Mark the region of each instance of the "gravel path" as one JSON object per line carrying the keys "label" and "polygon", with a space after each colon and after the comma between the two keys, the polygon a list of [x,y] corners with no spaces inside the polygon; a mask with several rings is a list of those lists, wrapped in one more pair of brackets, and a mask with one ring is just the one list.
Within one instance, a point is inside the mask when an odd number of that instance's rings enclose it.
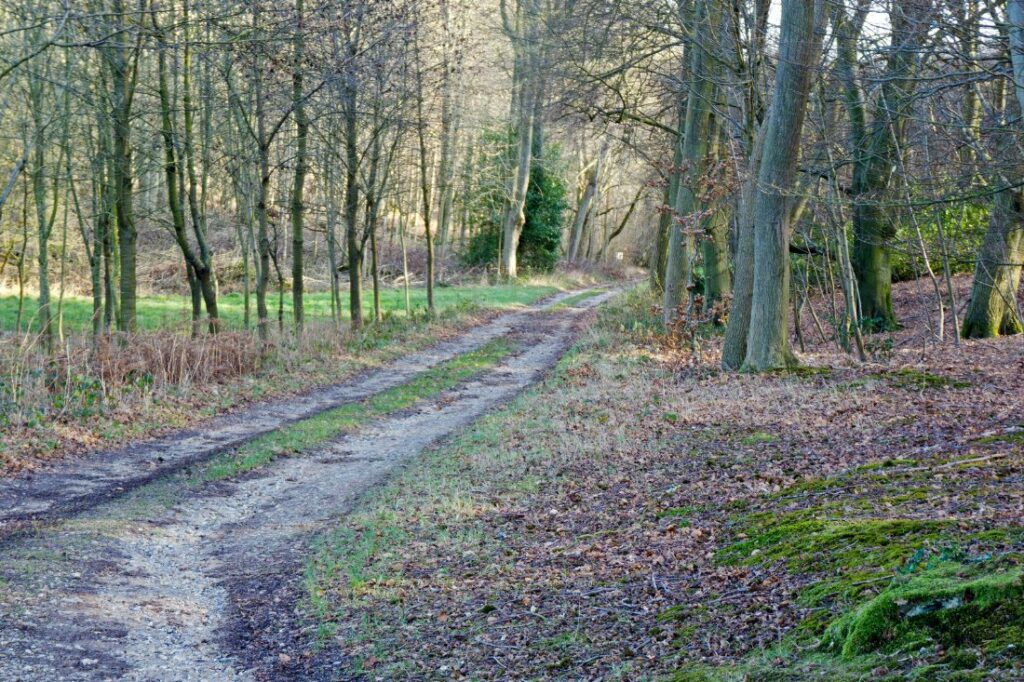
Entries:
{"label": "gravel path", "polygon": [[555,295],[520,311],[505,314],[449,340],[357,376],[350,380],[300,396],[259,403],[237,412],[213,419],[199,428],[144,441],[77,460],[59,462],[50,467],[11,479],[0,480],[0,540],[34,521],[57,518],[89,508],[168,473],[211,458],[268,432],[350,402],[354,402],[406,382],[423,371],[457,356],[472,351],[501,336],[527,325],[536,312],[553,308],[574,294],[569,292]]}
{"label": "gravel path", "polygon": [[[549,370],[571,343],[586,312],[614,294],[604,293],[571,306],[550,310],[559,300],[505,317],[352,383],[327,390],[290,409],[280,404],[269,414],[241,415],[216,426],[214,434],[194,433],[125,450],[124,458],[109,457],[95,477],[80,467],[76,495],[104,493],[88,508],[27,536],[10,538],[0,548],[0,680],[152,680],[195,681],[337,679],[344,662],[335,650],[310,651],[311,633],[296,604],[302,594],[301,572],[311,540],[352,507],[358,497],[416,454],[506,402]],[[158,442],[167,443],[178,469],[254,436],[245,425],[259,433],[400,383],[418,372],[504,334],[521,349],[493,369],[413,409],[376,420],[355,433],[324,444],[300,456],[277,460],[256,474],[198,489],[189,485],[187,470],[158,478],[148,471],[145,486],[126,474],[131,452],[159,455]],[[37,496],[24,496],[23,510],[63,510],[71,496],[48,506]],[[137,488],[118,494],[98,477],[112,471],[122,488]]]}

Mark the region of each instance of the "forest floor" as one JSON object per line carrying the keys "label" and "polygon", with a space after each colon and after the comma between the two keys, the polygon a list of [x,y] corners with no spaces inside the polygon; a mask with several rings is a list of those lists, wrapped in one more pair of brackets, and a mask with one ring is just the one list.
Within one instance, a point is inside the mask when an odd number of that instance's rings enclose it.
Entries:
{"label": "forest floor", "polygon": [[[897,284],[894,299],[905,329],[868,338],[872,361],[859,363],[820,338],[805,310],[803,369],[761,376],[727,374],[718,370],[717,338],[706,339],[700,359],[657,336],[650,300],[640,290],[609,306],[548,379],[438,448],[433,448],[362,500],[333,532],[320,538],[306,569],[307,610],[316,618],[321,649],[342,651],[340,679],[390,680],[453,679],[675,680],[679,682],[854,680],[984,681],[1024,679],[1024,393],[1024,338],[935,343],[933,299],[926,282]],[[966,299],[968,278],[957,278],[961,302]],[[814,301],[821,319],[828,305]]]}
{"label": "forest floor", "polygon": [[[526,311],[502,316],[430,350],[357,377],[334,392],[260,407],[250,423],[227,420],[197,446],[192,434],[93,460],[95,466],[0,482],[0,527],[0,679],[271,680],[673,680],[677,682],[906,680],[952,682],[1021,679],[1024,674],[1024,446],[1024,338],[936,344],[929,286],[916,282],[897,285],[893,296],[905,329],[869,338],[867,364],[840,352],[805,313],[803,368],[758,377],[719,372],[716,334],[704,339],[699,357],[663,336],[643,286],[603,304],[592,324],[588,313],[611,294],[566,294]],[[815,300],[821,320],[830,306]],[[960,301],[970,282],[959,278]]]}
{"label": "forest floor", "polygon": [[314,649],[315,622],[304,616],[303,566],[313,537],[330,529],[356,500],[425,448],[507,402],[549,370],[578,335],[589,313],[612,294],[595,288],[583,294],[562,294],[530,308],[502,315],[438,345],[387,364],[326,391],[314,391],[300,399],[264,404],[204,427],[24,475],[0,483],[0,680],[299,680],[335,678],[346,654],[334,648]]}

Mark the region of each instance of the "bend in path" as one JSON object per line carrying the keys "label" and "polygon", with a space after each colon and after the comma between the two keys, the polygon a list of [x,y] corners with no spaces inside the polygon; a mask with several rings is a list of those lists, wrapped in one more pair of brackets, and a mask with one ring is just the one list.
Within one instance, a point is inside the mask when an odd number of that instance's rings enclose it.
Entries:
{"label": "bend in path", "polygon": [[297,604],[301,591],[301,572],[312,538],[330,528],[365,492],[426,447],[453,434],[538,380],[554,365],[574,339],[584,311],[611,297],[610,292],[587,300],[575,307],[534,316],[513,333],[520,349],[492,369],[415,408],[384,417],[302,455],[275,461],[259,474],[207,487],[201,493],[178,497],[170,509],[155,502],[176,485],[172,477],[106,503],[46,531],[8,543],[0,565],[0,619],[0,680],[147,680],[201,681],[337,679],[346,662],[332,649],[312,655]]}
{"label": "bend in path", "polygon": [[296,396],[260,403],[230,414],[215,418],[199,427],[77,459],[58,462],[49,469],[0,480],[0,541],[34,521],[45,521],[88,509],[176,470],[204,461],[281,427],[405,383],[424,371],[464,353],[470,352],[497,338],[529,325],[538,312],[550,310],[577,292],[563,292],[519,311],[503,314],[458,336],[361,374],[344,382]]}

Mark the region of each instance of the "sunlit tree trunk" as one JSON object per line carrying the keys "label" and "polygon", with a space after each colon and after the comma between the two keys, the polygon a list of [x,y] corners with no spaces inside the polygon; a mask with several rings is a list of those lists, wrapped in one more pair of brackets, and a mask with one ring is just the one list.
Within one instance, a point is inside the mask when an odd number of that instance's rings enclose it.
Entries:
{"label": "sunlit tree trunk", "polygon": [[[961,332],[964,338],[980,338],[1023,333],[1024,329],[1017,304],[1017,297],[1024,257],[1024,198],[1020,190],[1007,188],[994,193],[989,225],[976,261],[975,272],[970,304],[966,313]],[[1014,92],[1017,106],[1010,109],[1017,113],[1024,111],[1024,0],[1007,0],[1008,33]],[[1014,156],[1016,149],[1001,149],[1001,156]],[[997,178],[994,182],[1005,183],[1006,178]],[[1001,143],[1000,148],[1010,147],[1009,143]]]}
{"label": "sunlit tree trunk", "polygon": [[692,282],[692,269],[695,252],[695,238],[700,222],[697,214],[702,208],[698,189],[708,167],[708,158],[717,130],[714,124],[714,100],[716,96],[717,48],[714,41],[720,36],[720,7],[718,1],[698,4],[692,11],[693,38],[686,49],[690,56],[689,86],[681,154],[683,169],[678,187],[669,234],[667,262],[664,280],[663,307],[664,323],[669,324],[674,321]]}
{"label": "sunlit tree trunk", "polygon": [[510,279],[518,276],[517,253],[520,239],[525,222],[525,207],[533,155],[535,126],[534,119],[537,112],[536,99],[538,92],[538,58],[537,23],[539,19],[539,0],[519,0],[515,23],[509,17],[505,0],[502,0],[501,7],[505,30],[512,40],[517,62],[513,101],[514,127],[516,138],[516,161],[502,226],[502,248],[499,272]]}
{"label": "sunlit tree trunk", "polygon": [[789,346],[788,314],[789,310],[789,246],[791,213],[787,193],[792,188],[799,156],[801,136],[808,98],[820,54],[824,20],[824,0],[785,0],[782,7],[782,21],[779,43],[779,61],[758,176],[753,198],[754,228],[754,265],[750,320],[744,366],[755,372],[791,366],[794,362]]}

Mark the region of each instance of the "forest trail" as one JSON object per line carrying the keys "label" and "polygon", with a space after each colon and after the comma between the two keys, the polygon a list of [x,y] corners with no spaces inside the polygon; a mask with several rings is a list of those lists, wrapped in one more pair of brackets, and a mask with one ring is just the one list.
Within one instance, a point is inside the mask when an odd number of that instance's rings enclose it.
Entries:
{"label": "forest trail", "polygon": [[[0,538],[0,680],[193,680],[334,679],[333,651],[309,651],[313,632],[304,631],[297,601],[302,597],[302,568],[314,537],[347,511],[361,495],[418,452],[462,428],[540,379],[570,346],[588,312],[616,293],[608,290],[582,300],[567,293],[473,329],[459,337],[342,384],[287,402],[273,403],[215,421],[207,429],[155,440],[24,479],[0,482],[0,529],[6,524],[7,535]],[[363,400],[500,337],[509,339],[516,349],[491,368],[430,399],[369,422],[356,431],[325,442],[297,456],[277,459],[255,472],[227,481],[195,486],[190,468],[259,435],[313,416],[338,405]],[[24,534],[11,531],[27,524],[39,526]]]}

